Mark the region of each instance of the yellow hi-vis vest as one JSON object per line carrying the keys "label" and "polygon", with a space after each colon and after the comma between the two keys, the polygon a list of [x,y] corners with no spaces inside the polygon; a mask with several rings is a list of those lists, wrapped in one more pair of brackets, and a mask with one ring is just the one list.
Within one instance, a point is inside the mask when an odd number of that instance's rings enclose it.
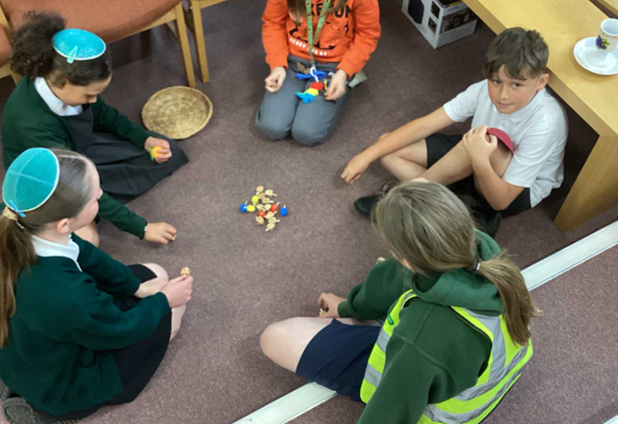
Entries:
{"label": "yellow hi-vis vest", "polygon": [[[513,342],[507,330],[506,323],[502,316],[496,317],[480,315],[460,307],[450,307],[458,314],[475,327],[488,336],[492,343],[492,348],[487,367],[474,386],[443,402],[427,405],[418,424],[427,424],[445,423],[450,424],[473,424],[480,423],[495,407],[519,377],[522,370],[533,354],[532,344],[529,340],[528,346],[521,346]],[[385,351],[389,340],[400,321],[400,312],[416,295],[411,290],[404,293],[393,307],[386,319],[370,356],[362,385],[360,394],[363,402],[368,403],[378,387],[385,365]]]}

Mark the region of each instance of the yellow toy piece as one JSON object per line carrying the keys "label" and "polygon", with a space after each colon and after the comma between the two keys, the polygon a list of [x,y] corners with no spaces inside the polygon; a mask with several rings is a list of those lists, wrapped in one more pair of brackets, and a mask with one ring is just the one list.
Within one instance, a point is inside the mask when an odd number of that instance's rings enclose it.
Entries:
{"label": "yellow toy piece", "polygon": [[246,210],[249,212],[254,212],[256,209],[255,205],[247,205]]}
{"label": "yellow toy piece", "polygon": [[160,156],[159,151],[163,148],[160,146],[155,146],[150,149],[150,152],[151,160],[153,160],[159,156]]}
{"label": "yellow toy piece", "polygon": [[188,267],[184,267],[183,269],[182,267],[181,273],[180,271],[181,276],[190,276],[191,274],[190,269]]}
{"label": "yellow toy piece", "polygon": [[259,196],[255,195],[254,195],[251,200],[252,204],[255,205],[257,204],[259,200]]}

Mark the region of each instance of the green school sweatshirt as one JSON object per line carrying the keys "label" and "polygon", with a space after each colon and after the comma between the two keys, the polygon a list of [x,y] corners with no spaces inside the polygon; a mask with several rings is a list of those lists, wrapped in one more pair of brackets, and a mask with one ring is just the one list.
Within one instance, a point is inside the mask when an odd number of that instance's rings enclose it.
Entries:
{"label": "green school sweatshirt", "polygon": [[[400,323],[395,329],[386,349],[385,370],[377,390],[367,405],[357,424],[412,424],[417,423],[427,405],[444,401],[475,385],[478,378],[486,368],[491,349],[491,343],[488,337],[461,318],[447,306],[463,307],[484,315],[497,316],[503,312],[503,306],[496,286],[480,276],[475,276],[464,269],[444,273],[436,279],[412,273],[392,258],[373,266],[365,282],[351,289],[346,300],[339,305],[338,312],[341,317],[352,317],[362,320],[385,318],[393,305],[406,290],[413,289],[420,299],[411,301],[401,312]],[[495,256],[501,251],[497,243],[486,234],[477,232],[477,251],[480,258],[486,260]]]}
{"label": "green school sweatshirt", "polygon": [[[76,144],[72,130],[65,118],[57,115],[51,110],[36,90],[33,81],[28,78],[22,78],[7,101],[2,118],[2,139],[4,164],[5,170],[25,150],[36,147],[51,148],[61,148],[76,151]],[[129,141],[142,150],[149,135],[142,126],[134,123],[115,109],[107,105],[99,96],[96,103],[91,105],[95,122],[94,132],[106,132],[114,134],[117,138]],[[119,229],[142,238],[147,221],[130,210],[126,206],[104,193],[99,202],[99,217],[110,222]]]}
{"label": "green school sweatshirt", "polygon": [[161,293],[142,299],[135,308],[123,313],[113,304],[113,300],[132,296],[138,289],[140,282],[128,268],[91,244],[73,234],[73,239],[81,249],[77,260],[81,271],[71,259],[64,257],[39,257],[32,267],[21,272],[16,283],[16,314],[10,318],[9,337],[0,351],[0,376],[7,386],[39,409],[57,415],[88,408],[105,401],[122,391],[122,385],[114,357],[110,350],[128,347],[144,339],[153,332],[170,310],[166,296]]}

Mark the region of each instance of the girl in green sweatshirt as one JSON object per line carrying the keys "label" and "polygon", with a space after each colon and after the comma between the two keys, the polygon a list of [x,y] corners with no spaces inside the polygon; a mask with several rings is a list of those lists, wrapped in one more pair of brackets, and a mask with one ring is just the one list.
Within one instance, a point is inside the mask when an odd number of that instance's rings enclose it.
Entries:
{"label": "girl in green sweatshirt", "polygon": [[1,388],[3,410],[11,423],[50,423],[84,418],[103,406],[130,402],[139,394],[154,374],[164,356],[169,342],[179,329],[185,306],[191,295],[193,278],[183,277],[169,280],[165,271],[155,264],[125,266],[73,233],[92,222],[98,211],[98,200],[102,193],[95,165],[82,155],[69,151],[34,148],[21,153],[7,170],[2,189],[2,200],[6,205],[0,218],[0,377],[8,389]]}
{"label": "girl in green sweatshirt", "polygon": [[[435,183],[412,182],[402,184],[390,191],[377,207],[375,219],[394,257],[374,265],[363,283],[352,288],[346,299],[330,293],[321,293],[318,303],[323,311],[320,318],[294,318],[271,325],[261,334],[262,351],[276,363],[302,376],[368,405],[357,423],[433,424],[438,423],[479,423],[494,409],[519,376],[532,354],[529,326],[531,319],[537,312],[519,269],[506,257],[493,239],[475,229],[469,211],[447,188]],[[375,320],[384,320],[381,326]]]}
{"label": "girl in green sweatshirt", "polygon": [[[146,130],[106,104],[99,96],[111,83],[112,73],[111,55],[102,39],[92,33],[76,29],[65,29],[65,20],[56,13],[27,12],[24,23],[15,33],[13,39],[14,46],[11,66],[16,73],[24,76],[8,99],[2,118],[2,139],[4,166],[8,167],[17,156],[28,148],[36,147],[69,149],[83,154],[94,162],[100,175],[103,194],[99,200],[99,218],[106,220],[120,229],[152,242],[166,244],[175,238],[176,228],[164,222],[149,222],[129,209],[123,204],[145,193],[161,180],[188,162],[187,156],[174,141]],[[98,245],[98,231],[93,221],[79,231],[80,236]]]}

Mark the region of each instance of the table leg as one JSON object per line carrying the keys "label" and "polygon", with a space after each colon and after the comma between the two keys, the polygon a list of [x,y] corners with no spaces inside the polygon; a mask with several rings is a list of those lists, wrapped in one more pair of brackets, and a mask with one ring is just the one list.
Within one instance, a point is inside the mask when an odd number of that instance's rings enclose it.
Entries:
{"label": "table leg", "polygon": [[591,153],[585,163],[558,214],[554,223],[563,231],[570,230],[597,216],[618,204],[618,135],[600,136]]}

